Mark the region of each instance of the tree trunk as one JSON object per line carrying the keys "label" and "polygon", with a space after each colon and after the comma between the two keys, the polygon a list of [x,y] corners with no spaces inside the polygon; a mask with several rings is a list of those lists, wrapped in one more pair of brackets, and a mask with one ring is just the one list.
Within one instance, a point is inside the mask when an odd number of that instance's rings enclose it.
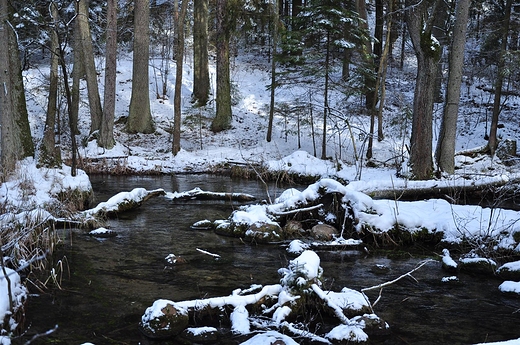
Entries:
{"label": "tree trunk", "polygon": [[154,133],[154,128],[150,108],[149,85],[149,47],[150,43],[149,24],[149,0],[135,0],[134,19],[134,42],[133,61],[132,84],[132,91],[127,124],[126,128],[129,133]]}
{"label": "tree trunk", "polygon": [[193,27],[193,48],[194,64],[193,87],[193,101],[195,101],[198,106],[203,106],[207,104],[210,91],[209,64],[208,61],[208,0],[194,0],[194,9],[193,18],[194,22]]}
{"label": "tree trunk", "polygon": [[34,155],[34,147],[31,136],[25,97],[19,52],[16,34],[8,21],[9,9],[8,0],[0,0],[0,46],[5,48],[0,49],[0,86],[0,123],[1,127],[0,132],[0,148],[1,167],[0,176],[8,174],[14,170],[16,161],[30,156]]}
{"label": "tree trunk", "polygon": [[61,164],[61,157],[59,148],[56,147],[55,132],[55,128],[57,112],[58,82],[59,52],[59,45],[57,29],[58,19],[58,9],[56,4],[53,0],[50,5],[51,16],[53,21],[53,25],[49,31],[49,35],[51,39],[50,44],[50,60],[51,58],[49,81],[49,94],[47,108],[46,119],[43,138],[40,148],[39,160],[39,164],[48,167],[55,167]]}
{"label": "tree trunk", "polygon": [[506,54],[510,22],[511,14],[512,0],[507,0],[505,10],[504,21],[503,21],[501,41],[500,50],[498,58],[497,71],[495,86],[493,109],[490,131],[488,142],[488,147],[491,157],[495,154],[496,149],[498,145],[497,133],[499,114],[501,110],[501,99],[504,77],[505,59],[504,55]]}
{"label": "tree trunk", "polygon": [[329,111],[328,95],[329,93],[329,81],[330,59],[330,33],[327,33],[326,45],[325,68],[325,73],[324,96],[324,110],[323,119],[322,142],[322,152],[321,159],[323,160],[327,159],[326,147],[327,137],[327,119]]}
{"label": "tree trunk", "polygon": [[464,62],[464,53],[466,41],[466,32],[468,20],[469,9],[471,0],[458,0],[456,5],[455,14],[455,21],[449,59],[449,71],[446,97],[438,142],[435,156],[439,170],[452,174],[454,173],[454,160],[456,136],[457,123],[460,95],[460,91]]}
{"label": "tree trunk", "polygon": [[440,46],[433,39],[431,33],[431,16],[429,21],[426,20],[428,13],[428,7],[439,0],[433,0],[431,1],[423,1],[419,3],[414,3],[415,7],[409,7],[406,17],[409,32],[414,48],[417,59],[417,74],[413,107],[412,129],[410,151],[410,164],[413,177],[411,178],[421,180],[431,178],[433,172],[432,149],[432,129],[433,109],[435,94],[435,82],[437,67],[437,63],[440,57]]}
{"label": "tree trunk", "polygon": [[217,0],[216,15],[217,30],[216,34],[217,38],[216,48],[217,52],[217,77],[216,104],[216,115],[211,125],[212,132],[219,132],[230,128],[232,118],[231,101],[230,68],[230,63],[229,58],[230,48],[229,44],[230,38],[230,21],[228,13],[228,0]]}
{"label": "tree trunk", "polygon": [[183,0],[182,3],[180,13],[177,17],[177,21],[175,30],[176,40],[176,52],[175,56],[176,62],[176,76],[174,100],[174,119],[173,142],[172,152],[175,156],[181,149],[180,143],[181,123],[181,107],[182,85],[183,62],[184,58],[184,47],[185,43],[184,24],[187,10],[188,2],[187,0]]}
{"label": "tree trunk", "polygon": [[278,0],[274,0],[274,3],[272,7],[273,15],[273,23],[272,46],[272,52],[271,67],[270,104],[268,126],[266,140],[267,142],[271,142],[272,138],[273,125],[274,119],[275,101],[276,79],[276,62],[275,55],[277,54],[278,34],[278,23],[279,19],[278,4],[277,5]]}
{"label": "tree trunk", "polygon": [[[78,126],[79,105],[80,101],[80,80],[82,75],[84,75],[84,69],[82,64],[81,51],[81,41],[78,26],[78,20],[74,20],[74,53],[73,59],[74,63],[72,71],[72,86],[70,91],[71,93],[71,104],[67,104],[70,108],[69,113],[70,120],[69,121],[70,130],[71,130],[73,134],[80,134]],[[61,54],[61,47],[60,52]]]}
{"label": "tree trunk", "polygon": [[96,69],[92,44],[92,40],[89,22],[89,5],[88,0],[79,0],[77,3],[77,21],[78,23],[77,27],[79,30],[81,45],[81,51],[80,49],[87,84],[89,104],[91,119],[91,126],[90,131],[91,133],[100,129],[102,118],[102,110],[98,86]]}
{"label": "tree trunk", "polygon": [[[375,101],[375,80],[372,76],[367,73],[364,78],[365,98],[365,105],[367,109],[371,109]],[[372,57],[373,53],[372,46],[370,40],[366,40],[366,41],[362,48],[362,57],[364,60],[365,70],[369,71],[373,71],[374,62]],[[362,19],[361,24],[366,31],[369,31],[368,23],[368,19],[365,0],[356,0],[356,9],[359,14],[359,17]]]}
{"label": "tree trunk", "polygon": [[114,125],[114,120],[116,97],[116,79],[117,57],[117,0],[107,0],[106,46],[105,77],[104,99],[103,108],[103,116],[101,124],[100,134],[98,142],[99,146],[109,149],[113,148],[115,141],[113,133]]}

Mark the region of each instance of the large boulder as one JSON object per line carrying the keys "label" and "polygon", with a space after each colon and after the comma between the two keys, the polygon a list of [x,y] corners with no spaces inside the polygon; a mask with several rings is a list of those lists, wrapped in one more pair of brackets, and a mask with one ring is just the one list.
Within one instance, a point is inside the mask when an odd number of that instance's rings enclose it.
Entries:
{"label": "large boulder", "polygon": [[163,339],[173,337],[177,335],[187,328],[189,320],[188,311],[184,308],[168,300],[161,299],[155,301],[151,307],[148,307],[142,317],[139,327],[140,329],[147,337],[159,339]]}

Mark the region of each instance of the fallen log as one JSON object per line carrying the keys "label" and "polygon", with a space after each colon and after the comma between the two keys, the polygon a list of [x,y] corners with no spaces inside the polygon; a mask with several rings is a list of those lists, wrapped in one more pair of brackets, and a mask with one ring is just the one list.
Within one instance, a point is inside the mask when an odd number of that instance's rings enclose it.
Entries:
{"label": "fallen log", "polygon": [[216,192],[204,191],[197,187],[193,189],[185,192],[180,192],[166,193],[165,197],[172,200],[220,200],[235,201],[244,202],[253,201],[257,198],[249,194],[241,193],[234,193]]}
{"label": "fallen log", "polygon": [[105,202],[100,203],[94,208],[82,212],[83,215],[87,216],[102,216],[113,217],[120,213],[135,209],[141,206],[143,202],[149,200],[150,198],[165,194],[164,189],[158,189],[150,191],[143,188],[136,188],[129,192],[121,192],[115,195]]}

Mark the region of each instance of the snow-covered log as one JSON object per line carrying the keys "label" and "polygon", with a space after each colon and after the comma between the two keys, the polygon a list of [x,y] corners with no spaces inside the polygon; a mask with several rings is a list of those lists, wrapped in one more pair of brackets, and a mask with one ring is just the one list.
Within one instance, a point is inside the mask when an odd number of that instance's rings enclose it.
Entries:
{"label": "snow-covered log", "polygon": [[139,207],[146,201],[153,197],[166,194],[163,189],[158,189],[149,191],[144,188],[136,188],[129,192],[121,192],[115,195],[105,202],[102,202],[94,208],[83,211],[83,215],[87,216],[108,216],[110,217],[122,212],[128,211]]}
{"label": "snow-covered log", "polygon": [[243,193],[229,193],[217,192],[205,191],[197,187],[189,191],[181,192],[166,193],[166,198],[174,200],[189,200],[193,199],[202,200],[217,200],[236,201],[243,202],[252,201],[256,199],[255,197],[249,194]]}

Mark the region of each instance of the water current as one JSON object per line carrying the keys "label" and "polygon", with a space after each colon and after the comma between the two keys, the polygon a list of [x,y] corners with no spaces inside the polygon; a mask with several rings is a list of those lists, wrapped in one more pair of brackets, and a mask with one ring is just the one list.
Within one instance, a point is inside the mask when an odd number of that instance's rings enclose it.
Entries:
{"label": "water current", "polygon": [[[52,334],[34,340],[31,344],[80,344],[87,342],[98,344],[175,344],[175,342],[160,342],[147,339],[139,332],[137,325],[146,308],[158,299],[182,300],[229,295],[235,288],[246,288],[253,284],[274,284],[279,282],[278,268],[285,267],[291,258],[283,247],[275,245],[252,245],[243,243],[240,239],[219,236],[210,231],[191,230],[190,225],[201,219],[225,219],[239,204],[223,201],[174,201],[159,197],[148,201],[136,210],[109,221],[108,226],[119,234],[116,238],[96,239],[77,229],[59,230],[63,243],[52,261],[57,262],[59,287],[41,291],[32,288],[26,311],[26,334],[15,342],[23,343],[34,336],[59,326]],[[389,324],[392,332],[388,337],[372,340],[373,344],[473,344],[481,342],[520,338],[520,299],[499,293],[498,288],[501,281],[494,278],[459,274],[459,284],[442,284],[441,279],[448,274],[442,270],[439,261],[428,264],[413,275],[415,279],[407,278],[384,289],[374,312]],[[372,255],[352,250],[318,252],[324,272],[325,289],[339,291],[343,287],[359,289],[389,281],[409,271],[425,259],[424,255],[383,253]],[[209,191],[250,193],[260,200],[269,198],[265,186],[258,181],[208,175],[131,177],[91,176],[97,202],[105,201],[114,194],[140,187],[150,189],[163,188],[167,191],[186,191],[196,187]],[[164,259],[169,253],[183,257],[188,263],[169,268]],[[268,189],[271,199],[280,194],[283,189],[270,185]],[[197,248],[221,255],[219,260],[199,252]],[[368,293],[373,302],[378,296],[379,291]],[[435,258],[437,253],[433,250],[428,255]]]}

